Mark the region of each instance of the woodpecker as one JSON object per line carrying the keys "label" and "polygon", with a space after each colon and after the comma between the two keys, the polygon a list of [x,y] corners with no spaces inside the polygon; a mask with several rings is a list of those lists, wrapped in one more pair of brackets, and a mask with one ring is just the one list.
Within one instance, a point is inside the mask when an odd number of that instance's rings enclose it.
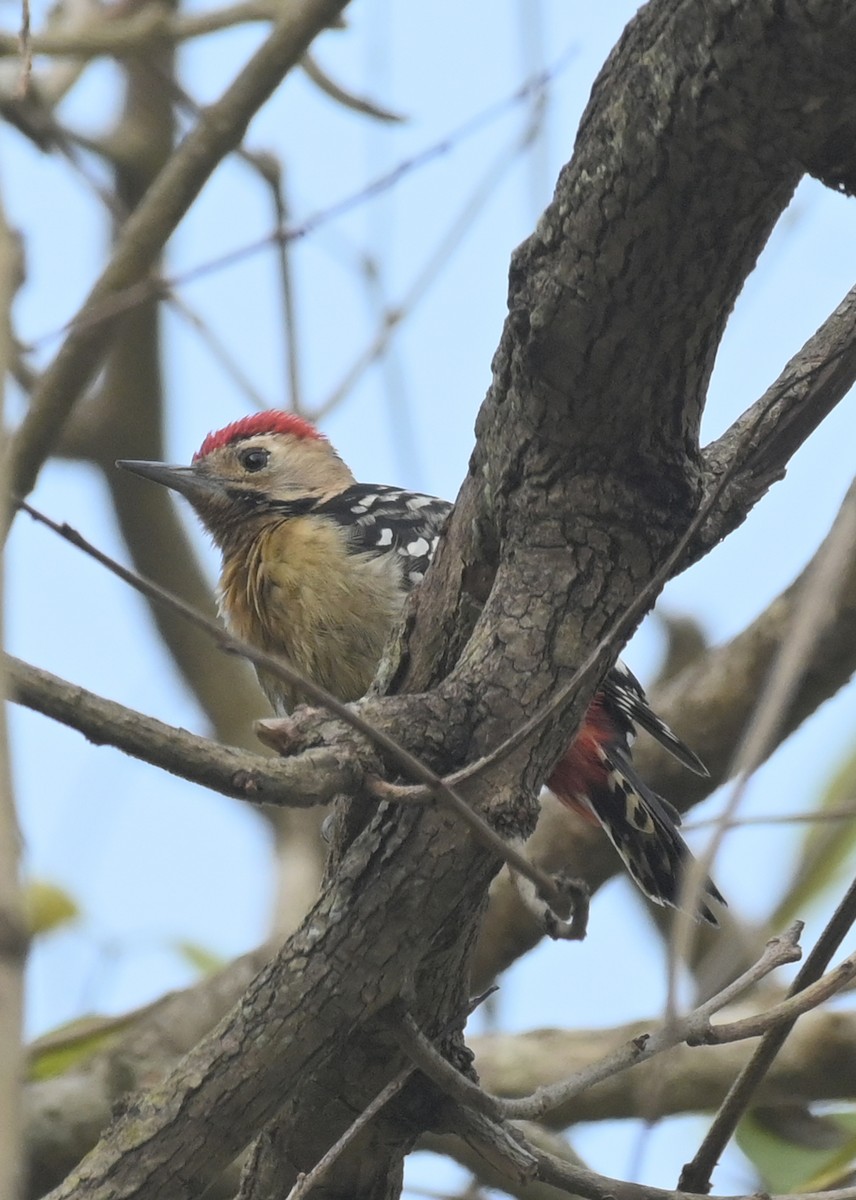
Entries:
{"label": "woodpecker", "polygon": [[[254,646],[286,658],[296,669],[347,703],[366,693],[408,592],[422,581],[452,506],[443,500],[387,486],[359,483],[328,441],[312,424],[293,414],[274,410],[250,415],[207,435],[189,466],[122,460],[117,465],[180,493],[188,500],[222,554],[219,609],[230,631]],[[700,760],[649,707],[644,691],[630,670],[620,660],[604,679],[578,732],[551,773],[547,785],[562,803],[603,827],[640,890],[658,905],[679,905],[682,874],[692,857],[678,830],[680,814],[639,777],[630,752],[638,726],[644,728],[693,773],[708,774]],[[259,669],[259,682],[277,712],[286,713],[301,701],[300,691]],[[718,922],[706,899],[726,903],[713,882],[707,878],[696,916],[714,926]]]}

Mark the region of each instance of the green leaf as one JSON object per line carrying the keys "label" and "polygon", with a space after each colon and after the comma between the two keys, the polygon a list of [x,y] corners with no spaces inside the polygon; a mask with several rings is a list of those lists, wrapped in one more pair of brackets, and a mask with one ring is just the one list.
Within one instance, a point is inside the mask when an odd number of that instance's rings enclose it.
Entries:
{"label": "green leaf", "polygon": [[202,976],[210,975],[221,969],[225,965],[227,960],[222,956],[200,944],[189,940],[180,940],[172,944],[174,950],[192,967]]}
{"label": "green leaf", "polygon": [[[770,920],[770,928],[779,929],[788,925],[840,878],[842,866],[850,859],[856,843],[856,815],[852,818],[823,820],[807,825],[799,852],[799,864],[788,891]],[[818,815],[854,806],[856,794],[856,748],[837,769],[819,797],[816,807]]]}
{"label": "green leaf", "polygon": [[58,885],[43,880],[31,880],[24,886],[24,904],[28,928],[31,936],[39,936],[73,922],[80,916],[80,909],[73,897]]}
{"label": "green leaf", "polygon": [[63,1075],[108,1045],[139,1014],[131,1014],[121,1017],[87,1016],[76,1019],[60,1026],[34,1041],[28,1048],[28,1078],[32,1080],[42,1080]]}
{"label": "green leaf", "polygon": [[[785,1137],[786,1124],[780,1128],[773,1128],[760,1113],[751,1113],[741,1121],[736,1134],[737,1144],[756,1169],[763,1189],[772,1192],[789,1192],[816,1191],[830,1186],[848,1171],[856,1154],[856,1111],[844,1110],[818,1118],[807,1114],[803,1129]],[[814,1127],[814,1136],[805,1134]]]}

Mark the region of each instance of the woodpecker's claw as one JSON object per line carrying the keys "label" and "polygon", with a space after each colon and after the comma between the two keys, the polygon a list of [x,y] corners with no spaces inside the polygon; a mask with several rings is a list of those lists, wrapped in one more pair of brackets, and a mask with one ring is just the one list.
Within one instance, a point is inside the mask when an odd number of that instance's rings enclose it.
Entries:
{"label": "woodpecker's claw", "polygon": [[[543,916],[545,933],[554,940],[582,940],[586,937],[590,906],[590,894],[587,886],[582,880],[559,873],[553,880],[567,901],[567,908],[563,905],[563,914],[557,913],[555,907],[545,907]],[[564,911],[570,914],[565,918]]]}

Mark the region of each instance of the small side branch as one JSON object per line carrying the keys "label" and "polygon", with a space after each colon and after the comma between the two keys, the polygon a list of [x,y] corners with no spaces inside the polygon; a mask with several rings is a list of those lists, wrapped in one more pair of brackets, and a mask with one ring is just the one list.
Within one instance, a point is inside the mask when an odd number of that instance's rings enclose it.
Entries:
{"label": "small side branch", "polygon": [[354,790],[361,778],[361,771],[356,759],[343,751],[336,754],[323,749],[310,749],[290,760],[277,760],[224,746],[139,713],[8,655],[5,660],[12,700],[74,728],[96,745],[108,744],[171,773],[221,793],[253,803],[304,808],[331,803],[337,795]]}
{"label": "small side branch", "polygon": [[[795,1016],[766,1033],[751,1060],[746,1065],[730,1089],[694,1158],[683,1167],[678,1186],[704,1193],[709,1192],[712,1173],[739,1121],[747,1110],[756,1091],[789,1035],[797,1018]],[[856,880],[851,885],[796,977],[789,991],[789,997],[795,996],[819,979],[856,919]]]}
{"label": "small side branch", "polygon": [[785,367],[777,380],[722,436],[706,448],[704,455],[707,471],[706,491],[718,490],[718,482],[726,475],[730,476],[716,507],[690,546],[689,561],[695,561],[735,529],[772,484],[782,478],[793,454],[847,393],[856,379],[856,290],[855,286]]}
{"label": "small side branch", "polygon": [[711,1016],[734,1001],[777,968],[800,959],[799,938],[803,925],[798,922],[781,937],[769,941],[759,961],[735,981],[688,1015],[670,1022],[654,1032],[633,1039],[586,1069],[556,1084],[539,1088],[529,1096],[518,1100],[502,1101],[504,1114],[511,1118],[537,1120],[599,1082],[684,1042],[697,1043],[707,1040]]}
{"label": "small side branch", "polygon": [[415,1070],[414,1066],[408,1066],[397,1074],[366,1107],[309,1172],[300,1175],[297,1181],[287,1195],[286,1200],[302,1200],[319,1184],[357,1136],[386,1105],[400,1092]]}

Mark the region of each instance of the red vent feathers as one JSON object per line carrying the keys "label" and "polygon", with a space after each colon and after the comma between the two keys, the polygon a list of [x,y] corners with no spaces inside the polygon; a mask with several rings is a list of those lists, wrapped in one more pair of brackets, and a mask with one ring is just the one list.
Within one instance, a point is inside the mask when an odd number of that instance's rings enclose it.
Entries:
{"label": "red vent feathers", "polygon": [[244,417],[219,430],[208,434],[199,449],[193,456],[194,463],[216,450],[244,439],[263,434],[287,434],[297,438],[306,438],[325,440],[322,434],[307,421],[293,414],[277,410],[271,410]]}

